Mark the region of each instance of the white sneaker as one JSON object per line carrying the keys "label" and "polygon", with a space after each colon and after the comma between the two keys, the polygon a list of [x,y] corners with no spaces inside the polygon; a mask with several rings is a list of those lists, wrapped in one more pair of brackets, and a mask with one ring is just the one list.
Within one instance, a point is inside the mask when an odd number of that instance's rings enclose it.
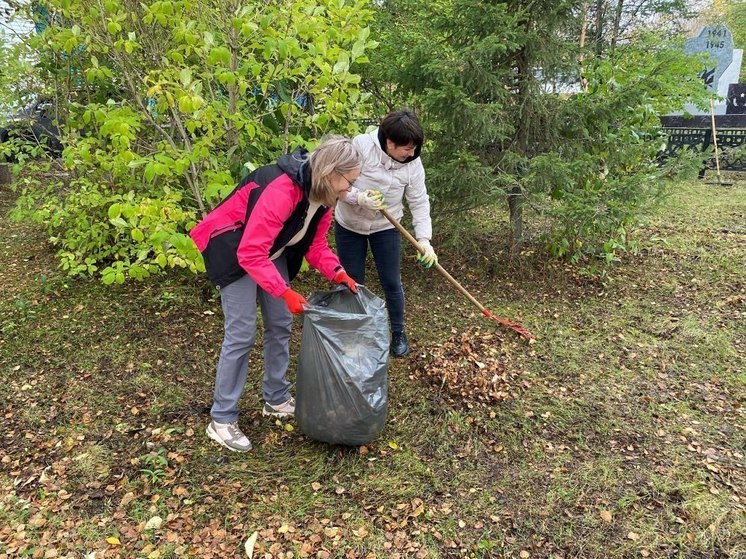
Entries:
{"label": "white sneaker", "polygon": [[272,405],[265,402],[262,412],[262,416],[272,416],[280,418],[284,418],[289,416],[293,416],[295,411],[295,399],[291,396],[286,402],[276,405]]}
{"label": "white sneaker", "polygon": [[233,423],[219,423],[213,420],[207,427],[206,434],[212,439],[230,450],[240,452],[246,452],[252,449],[252,444],[238,426],[237,422]]}

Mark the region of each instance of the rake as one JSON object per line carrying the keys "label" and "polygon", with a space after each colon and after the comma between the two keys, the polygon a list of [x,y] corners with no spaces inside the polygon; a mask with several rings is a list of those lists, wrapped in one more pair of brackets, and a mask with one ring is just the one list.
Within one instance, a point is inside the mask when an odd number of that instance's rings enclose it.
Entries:
{"label": "rake", "polygon": [[[460,292],[472,303],[479,309],[484,316],[516,332],[525,339],[530,340],[534,339],[533,335],[517,323],[493,314],[486,308],[475,298],[454,278],[439,264],[437,263],[433,266],[445,277],[448,282]],[[425,251],[414,237],[396,220],[385,210],[379,210],[398,230],[422,255]]]}
{"label": "rake", "polygon": [[714,99],[710,99],[712,137],[712,141],[714,146],[714,152],[716,167],[717,184],[720,186],[732,186],[733,182],[724,182],[721,177],[719,155],[719,148],[717,140],[717,133],[715,119]]}

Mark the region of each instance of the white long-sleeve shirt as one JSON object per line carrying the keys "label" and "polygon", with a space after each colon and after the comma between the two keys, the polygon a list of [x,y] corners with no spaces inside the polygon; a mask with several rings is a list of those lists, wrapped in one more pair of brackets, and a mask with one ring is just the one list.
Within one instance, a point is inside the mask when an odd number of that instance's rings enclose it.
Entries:
{"label": "white long-sleeve shirt", "polygon": [[404,216],[403,201],[404,197],[411,212],[416,238],[430,240],[432,236],[429,199],[426,188],[424,167],[419,157],[407,163],[398,162],[385,153],[379,142],[377,128],[369,133],[358,135],[353,139],[353,143],[363,158],[361,173],[350,193],[337,204],[335,210],[335,218],[340,225],[353,232],[366,235],[395,227],[380,212],[367,209],[356,204],[359,192],[372,189],[383,193],[387,210],[398,222]]}

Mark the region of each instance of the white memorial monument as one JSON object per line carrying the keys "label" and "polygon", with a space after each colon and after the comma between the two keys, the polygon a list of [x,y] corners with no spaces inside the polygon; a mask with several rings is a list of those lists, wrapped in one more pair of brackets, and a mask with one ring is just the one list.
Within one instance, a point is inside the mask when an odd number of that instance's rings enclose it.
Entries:
{"label": "white memorial monument", "polygon": [[[729,29],[723,23],[702,28],[697,37],[688,40],[685,45],[685,52],[689,54],[706,53],[710,55],[715,67],[709,66],[700,74],[708,88],[722,99],[715,99],[715,115],[726,115],[727,99],[730,84],[738,84],[743,55],[743,49],[734,49],[733,37]],[[709,111],[704,112],[691,105],[686,105],[686,112],[694,115],[709,114]]]}

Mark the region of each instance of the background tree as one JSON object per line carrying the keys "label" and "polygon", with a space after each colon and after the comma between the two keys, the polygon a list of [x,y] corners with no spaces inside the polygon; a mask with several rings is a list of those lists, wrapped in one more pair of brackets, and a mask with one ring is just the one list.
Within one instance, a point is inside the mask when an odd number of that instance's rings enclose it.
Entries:
{"label": "background tree", "polygon": [[[202,260],[185,233],[196,219],[230,190],[240,175],[297,145],[311,144],[327,132],[357,133],[361,116],[380,117],[395,106],[412,105],[422,114],[429,140],[426,152],[429,185],[437,217],[459,216],[449,226],[468,223],[468,210],[499,202],[507,205],[514,253],[519,251],[525,239],[524,204],[551,218],[542,238],[553,254],[579,262],[610,261],[627,246],[628,230],[644,206],[664,194],[664,177],[678,169],[680,161],[659,162],[656,157],[663,143],[657,117],[706,95],[696,74],[702,63],[689,61],[667,35],[676,33],[676,16],[686,15],[679,0],[568,0],[560,2],[545,0],[439,0],[424,4],[413,1],[317,0],[268,1],[260,4],[225,1],[48,0],[44,5],[50,26],[27,40],[34,53],[34,77],[56,93],[67,137],[63,160],[70,180],[42,184],[28,175],[20,182],[19,217],[33,217],[46,225],[64,266],[71,274],[101,274],[105,282],[121,282],[177,266],[199,271]],[[648,17],[657,28],[654,36],[646,35],[640,22]]]}
{"label": "background tree", "polygon": [[587,12],[586,19],[588,26],[587,35],[596,55],[600,55],[609,50],[613,50],[618,43],[635,40],[641,31],[654,30],[662,37],[670,37],[681,33],[683,25],[693,14],[689,0],[595,0],[581,4],[581,9]]}
{"label": "background tree", "polygon": [[[741,1],[725,2],[718,0],[714,4],[717,13],[722,13],[722,21],[730,30],[733,35],[734,48],[746,49],[746,2]],[[739,82],[743,83],[746,82],[746,64],[742,64]]]}
{"label": "background tree", "polygon": [[[395,88],[377,87],[376,93],[390,91],[392,100],[405,100],[420,108],[429,134],[428,176],[438,216],[449,215],[503,199],[507,201],[514,251],[524,243],[523,204],[527,201],[553,219],[553,228],[545,238],[553,253],[579,261],[602,257],[606,262],[625,247],[626,230],[645,202],[662,195],[662,189],[651,189],[671,169],[658,166],[656,155],[662,144],[657,117],[703,94],[695,69],[679,48],[660,36],[648,38],[639,32],[635,42],[629,42],[631,21],[642,8],[653,10],[652,3],[638,4],[634,14],[618,3],[620,13],[607,10],[603,1],[591,7],[581,2],[469,2],[458,0],[443,0],[423,6],[413,2],[382,3],[380,23],[375,32],[383,39],[365,76],[373,81],[376,77],[396,84]],[[579,48],[585,22],[593,39],[583,49]],[[581,59],[588,90],[581,93],[579,68]],[[672,10],[678,9],[674,3],[659,3],[657,10]]]}
{"label": "background tree", "polygon": [[274,1],[247,4],[239,1],[163,0],[144,2],[132,0],[51,0],[45,4],[54,23],[29,41],[37,53],[37,74],[59,94],[67,135],[63,161],[71,176],[66,185],[23,181],[18,216],[31,216],[45,224],[59,250],[62,266],[73,274],[101,274],[105,282],[123,282],[127,277],[140,278],[171,266],[201,270],[202,260],[186,234],[194,220],[233,188],[240,175],[296,146],[312,144],[329,132],[356,133],[357,107],[365,99],[359,88],[360,77],[349,70],[352,63],[365,64],[371,13],[363,1],[312,0]]}

